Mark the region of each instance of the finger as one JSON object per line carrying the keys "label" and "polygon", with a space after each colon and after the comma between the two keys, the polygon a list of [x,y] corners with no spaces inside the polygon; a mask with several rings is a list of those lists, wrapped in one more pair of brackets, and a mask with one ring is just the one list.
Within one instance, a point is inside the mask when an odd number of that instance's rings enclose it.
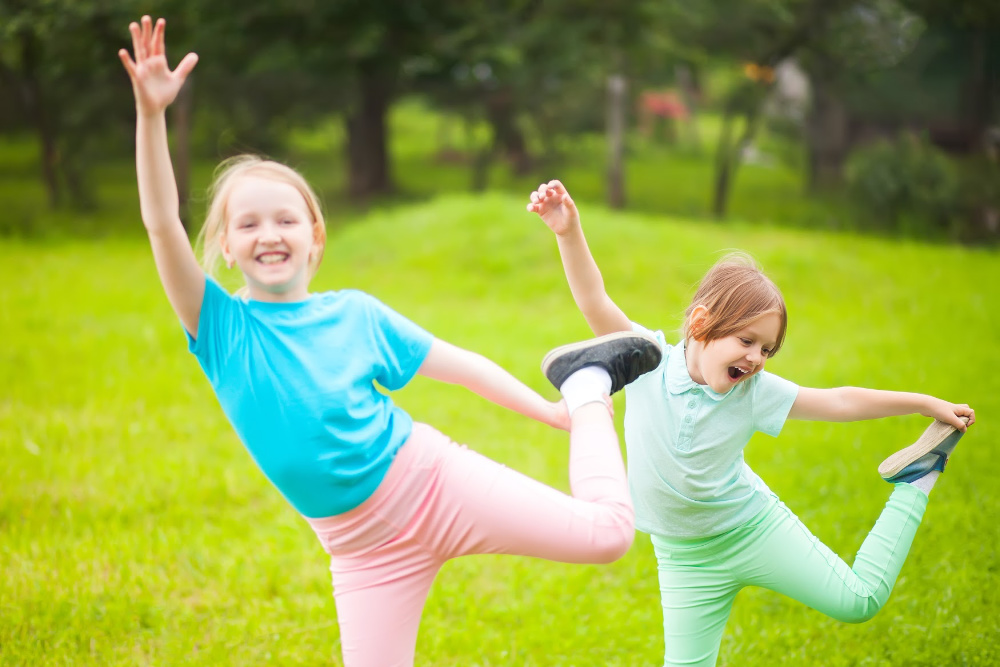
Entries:
{"label": "finger", "polygon": [[118,55],[130,78],[134,80],[136,75],[135,70],[135,64],[126,49],[119,49]]}
{"label": "finger", "polygon": [[143,58],[148,57],[152,55],[152,46],[151,42],[152,30],[152,22],[150,16],[144,15],[141,19],[141,40],[143,51]]}
{"label": "finger", "polygon": [[161,18],[155,22],[151,40],[151,55],[165,55],[164,33],[165,27],[165,19]]}
{"label": "finger", "polygon": [[538,192],[533,190],[530,194],[529,198],[532,203],[537,203],[540,197]]}
{"label": "finger", "polygon": [[547,184],[549,188],[559,191],[565,192],[565,188],[560,180],[554,179]]}
{"label": "finger", "polygon": [[135,22],[131,22],[129,25],[129,29],[133,44],[133,52],[135,55],[136,63],[142,59],[141,36],[140,28],[139,24]]}
{"label": "finger", "polygon": [[198,55],[194,53],[188,53],[180,62],[174,72],[175,76],[179,77],[181,81],[185,80],[189,73],[193,70],[199,59]]}

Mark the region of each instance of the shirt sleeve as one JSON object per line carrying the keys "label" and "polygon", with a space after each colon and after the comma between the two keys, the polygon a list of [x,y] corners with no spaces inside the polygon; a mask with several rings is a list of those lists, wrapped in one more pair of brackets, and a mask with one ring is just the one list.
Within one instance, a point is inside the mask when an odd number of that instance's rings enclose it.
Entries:
{"label": "shirt sleeve", "polygon": [[429,352],[433,339],[431,334],[373,297],[368,296],[368,300],[374,345],[382,363],[375,380],[388,390],[397,390],[406,385],[416,373]]}
{"label": "shirt sleeve", "polygon": [[197,337],[193,337],[185,330],[189,351],[195,355],[209,379],[214,383],[218,380],[222,365],[226,358],[226,350],[231,348],[232,342],[236,340],[243,328],[239,316],[239,303],[212,278],[206,276],[205,290],[199,317]]}
{"label": "shirt sleeve", "polygon": [[631,322],[632,332],[648,335],[656,339],[660,346],[665,358],[665,356],[672,346],[666,342],[665,335],[662,330],[657,330],[655,331],[648,329],[642,325],[635,322]]}
{"label": "shirt sleeve", "polygon": [[757,376],[753,388],[753,406],[754,430],[762,432],[775,437],[780,433],[798,393],[799,387],[790,381],[762,370]]}

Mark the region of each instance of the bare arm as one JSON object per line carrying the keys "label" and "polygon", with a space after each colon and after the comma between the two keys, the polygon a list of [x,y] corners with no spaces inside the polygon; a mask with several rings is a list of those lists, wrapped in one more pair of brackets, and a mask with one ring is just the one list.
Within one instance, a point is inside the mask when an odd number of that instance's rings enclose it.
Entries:
{"label": "bare arm", "polygon": [[631,331],[631,321],[607,294],[602,276],[586,241],[575,204],[560,181],[554,180],[540,186],[537,191],[531,193],[531,202],[527,207],[528,211],[536,212],[555,234],[569,287],[576,303],[595,335],[602,335],[619,331]]}
{"label": "bare arm", "polygon": [[197,62],[197,56],[189,53],[172,73],[168,68],[165,54],[164,37],[165,20],[159,19],[153,27],[150,17],[142,16],[141,25],[133,22],[129,27],[132,36],[135,61],[124,49],[119,52],[119,56],[131,80],[136,101],[137,122],[136,131],[136,163],[141,215],[149,237],[157,269],[167,297],[185,328],[193,336],[197,335],[199,316],[205,288],[205,278],[180,219],[178,193],[169,152],[165,114],[165,109],[175,98],[186,78]]}
{"label": "bare arm", "polygon": [[553,403],[546,400],[492,361],[478,354],[455,346],[435,338],[429,353],[418,371],[420,375],[448,383],[461,385],[492,402],[548,425],[565,430],[569,429],[569,416],[564,402]]}
{"label": "bare arm", "polygon": [[801,387],[789,414],[790,419],[839,422],[866,420],[919,413],[947,423],[962,431],[966,431],[966,425],[959,417],[969,417],[969,426],[975,421],[974,411],[966,404],[955,404],[924,394],[878,390],[854,387],[843,387],[828,389]]}

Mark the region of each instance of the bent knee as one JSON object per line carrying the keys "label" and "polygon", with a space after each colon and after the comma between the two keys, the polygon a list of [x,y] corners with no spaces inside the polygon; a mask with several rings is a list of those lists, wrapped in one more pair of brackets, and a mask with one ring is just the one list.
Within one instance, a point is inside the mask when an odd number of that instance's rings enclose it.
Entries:
{"label": "bent knee", "polygon": [[616,531],[614,535],[610,535],[602,543],[593,555],[593,563],[598,564],[609,564],[623,557],[630,549],[634,540],[634,529]]}
{"label": "bent knee", "polygon": [[853,624],[858,624],[866,622],[874,618],[881,608],[881,605],[874,600],[869,598],[865,599],[858,599],[858,603],[851,608],[839,610],[835,613],[829,615],[838,621]]}
{"label": "bent knee", "polygon": [[629,550],[634,542],[635,534],[635,525],[634,514],[629,507],[627,511],[623,509],[615,512],[613,524],[604,528],[600,541],[600,546],[595,554],[595,563],[606,564],[613,562],[623,557]]}

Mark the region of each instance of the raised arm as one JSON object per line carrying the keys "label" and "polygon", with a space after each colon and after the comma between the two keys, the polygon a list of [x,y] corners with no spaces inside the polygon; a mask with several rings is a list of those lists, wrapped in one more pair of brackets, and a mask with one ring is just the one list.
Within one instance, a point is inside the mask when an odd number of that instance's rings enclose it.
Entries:
{"label": "raised arm", "polygon": [[180,219],[178,193],[169,153],[165,115],[165,109],[176,97],[187,76],[197,63],[198,57],[192,52],[185,56],[174,71],[169,70],[165,53],[164,33],[165,21],[161,18],[153,25],[150,16],[143,16],[140,24],[133,22],[129,27],[132,38],[135,60],[131,58],[125,49],[119,50],[119,56],[131,80],[136,102],[136,163],[141,215],[149,236],[158,273],[168,298],[186,330],[193,336],[197,335],[199,315],[205,288],[205,275],[198,263]]}
{"label": "raised arm", "polygon": [[855,387],[843,387],[828,389],[801,387],[789,414],[790,419],[839,422],[865,420],[918,413],[947,423],[964,432],[967,424],[959,417],[968,417],[970,425],[975,422],[975,411],[966,404],[955,404],[924,394],[878,390]]}
{"label": "raised arm", "polygon": [[569,418],[564,401],[553,403],[546,400],[492,361],[478,354],[455,346],[435,338],[429,352],[417,374],[448,383],[461,385],[492,402],[548,425],[565,430],[569,429]]}
{"label": "raised arm", "polygon": [[551,230],[555,233],[564,269],[570,289],[576,303],[595,335],[601,335],[621,331],[631,331],[631,321],[607,294],[601,273],[590,251],[583,232],[577,207],[561,182],[557,180],[552,180],[531,193],[527,211],[537,213]]}

